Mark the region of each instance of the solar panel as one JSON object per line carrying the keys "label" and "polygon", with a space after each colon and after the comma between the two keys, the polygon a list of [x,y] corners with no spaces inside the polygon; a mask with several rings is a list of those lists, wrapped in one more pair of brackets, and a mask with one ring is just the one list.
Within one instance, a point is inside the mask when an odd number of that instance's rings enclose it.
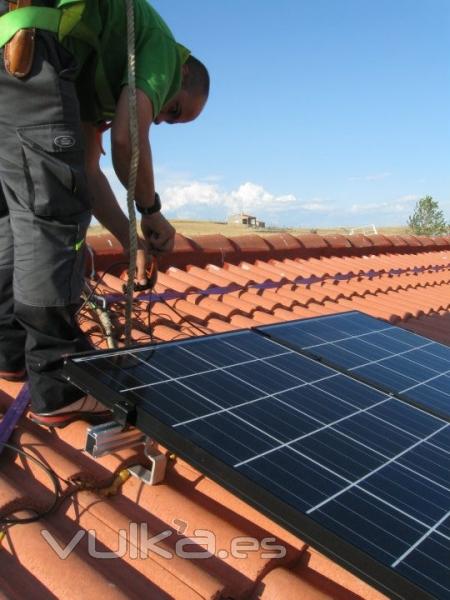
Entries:
{"label": "solar panel", "polygon": [[438,416],[450,421],[450,348],[426,338],[358,312],[350,312],[340,314],[301,320],[263,327],[256,329],[270,338],[308,355],[321,360],[327,364],[345,372],[353,377],[360,379]]}
{"label": "solar panel", "polygon": [[213,479],[392,598],[449,598],[450,588],[448,563],[443,558],[450,543],[450,488],[447,477],[450,466],[450,424],[436,418],[251,331],[247,331],[137,348],[69,357],[65,364],[66,377],[114,409],[127,403],[136,409],[128,414],[129,421]]}

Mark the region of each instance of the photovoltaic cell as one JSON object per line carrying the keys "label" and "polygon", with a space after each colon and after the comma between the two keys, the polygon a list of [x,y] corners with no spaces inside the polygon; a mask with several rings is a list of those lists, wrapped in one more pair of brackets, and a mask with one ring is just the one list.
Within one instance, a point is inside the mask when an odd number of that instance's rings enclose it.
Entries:
{"label": "photovoltaic cell", "polygon": [[[445,551],[450,541],[450,485],[446,476],[450,454],[450,424],[252,331],[247,331],[128,350],[91,354],[67,359],[66,372],[71,380],[109,406],[127,400],[137,407],[133,423],[208,475],[332,557],[394,598],[448,598],[450,593],[450,570],[440,551]],[[346,331],[354,335],[371,334],[366,321],[357,317],[349,320]],[[311,322],[305,334],[317,337],[320,327]],[[342,332],[327,324],[327,330],[337,343]],[[395,343],[406,344],[404,336]]]}
{"label": "photovoltaic cell", "polygon": [[332,366],[417,406],[450,421],[450,348],[425,338],[358,312],[350,312],[335,315],[301,320],[257,328],[257,330],[270,338]]}

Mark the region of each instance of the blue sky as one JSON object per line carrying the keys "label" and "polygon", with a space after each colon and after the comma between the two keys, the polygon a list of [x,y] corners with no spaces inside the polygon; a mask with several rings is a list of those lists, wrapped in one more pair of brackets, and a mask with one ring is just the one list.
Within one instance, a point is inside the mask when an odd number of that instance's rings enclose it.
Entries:
{"label": "blue sky", "polygon": [[[228,213],[244,209],[271,224],[307,227],[404,224],[417,199],[428,194],[437,199],[450,221],[450,4],[449,0],[215,0],[155,0],[151,2],[171,28],[176,38],[209,66],[212,84],[209,102],[202,116],[192,124],[169,126],[165,124],[152,128],[151,139],[158,188],[168,217],[224,220]],[[110,172],[110,158],[103,165]]]}

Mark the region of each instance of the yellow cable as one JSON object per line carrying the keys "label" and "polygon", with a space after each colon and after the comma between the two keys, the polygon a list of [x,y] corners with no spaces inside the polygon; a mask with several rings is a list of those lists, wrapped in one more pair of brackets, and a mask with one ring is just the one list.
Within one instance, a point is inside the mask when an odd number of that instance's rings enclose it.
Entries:
{"label": "yellow cable", "polygon": [[111,485],[101,489],[97,491],[103,496],[109,497],[117,494],[120,489],[125,482],[129,479],[131,475],[128,469],[122,469],[116,476],[114,480]]}

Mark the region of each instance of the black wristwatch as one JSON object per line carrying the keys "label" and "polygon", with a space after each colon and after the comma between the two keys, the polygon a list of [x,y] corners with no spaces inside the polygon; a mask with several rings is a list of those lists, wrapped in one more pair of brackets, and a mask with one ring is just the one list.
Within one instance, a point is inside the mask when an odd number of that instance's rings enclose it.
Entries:
{"label": "black wristwatch", "polygon": [[145,207],[139,206],[136,202],[136,209],[140,214],[145,215],[151,215],[161,210],[161,203],[160,198],[158,193],[155,193],[154,202],[153,206]]}

